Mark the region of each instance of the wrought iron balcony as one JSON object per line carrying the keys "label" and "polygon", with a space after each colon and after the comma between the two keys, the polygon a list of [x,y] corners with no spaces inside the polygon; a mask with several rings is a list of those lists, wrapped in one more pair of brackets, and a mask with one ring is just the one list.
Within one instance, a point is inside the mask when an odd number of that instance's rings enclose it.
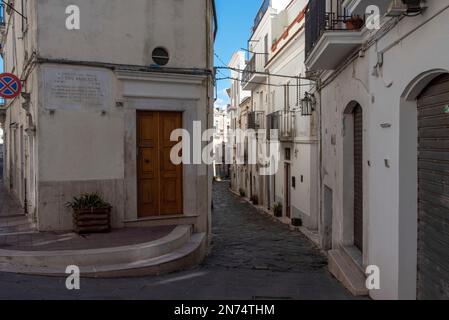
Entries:
{"label": "wrought iron balcony", "polygon": [[255,130],[264,129],[265,127],[265,112],[261,111],[256,111],[248,113],[248,122],[247,129],[251,129]]}
{"label": "wrought iron balcony", "polygon": [[242,85],[244,90],[253,90],[259,85],[265,81],[267,77],[265,69],[265,56],[256,54],[250,59],[242,75]]}
{"label": "wrought iron balcony", "polygon": [[[268,130],[267,135],[271,140],[278,139],[281,141],[292,141],[296,136],[296,130],[295,123],[296,113],[292,111],[281,110],[283,111],[278,111],[267,116],[267,120]],[[277,137],[273,133],[277,131]]]}
{"label": "wrought iron balcony", "polygon": [[270,0],[264,0],[254,20],[254,22],[253,26],[251,30],[251,34],[253,34],[257,29],[257,28],[268,10],[270,6]]}
{"label": "wrought iron balcony", "polygon": [[306,30],[306,46],[305,50],[306,58],[306,65],[310,71],[321,70],[333,70],[352,52],[362,44],[362,30],[365,24],[365,16],[354,15],[350,16],[345,8],[341,6],[341,1],[337,1],[337,6],[328,8],[326,5],[326,0],[311,0],[305,18]]}

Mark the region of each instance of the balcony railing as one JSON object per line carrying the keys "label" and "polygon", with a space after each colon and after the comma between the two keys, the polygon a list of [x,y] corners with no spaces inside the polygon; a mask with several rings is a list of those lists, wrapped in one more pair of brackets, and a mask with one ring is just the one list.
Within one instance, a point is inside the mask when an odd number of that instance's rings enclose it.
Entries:
{"label": "balcony railing", "polygon": [[322,36],[325,31],[356,31],[361,29],[365,24],[365,15],[353,17],[349,15],[346,9],[341,6],[341,1],[337,1],[337,4],[335,8],[331,6],[327,12],[326,0],[313,0],[309,2],[309,6],[305,16],[305,24],[306,28],[305,35],[305,54],[307,59]]}
{"label": "balcony railing", "polygon": [[268,131],[267,136],[272,140],[276,138],[274,134],[274,130],[277,130],[278,135],[277,138],[281,141],[290,141],[294,139],[296,135],[295,121],[296,113],[292,111],[287,111],[283,110],[271,114],[267,116],[267,121]]}
{"label": "balcony railing", "polygon": [[244,90],[252,90],[260,84],[266,79],[267,75],[265,69],[265,56],[261,55],[255,54],[250,60],[247,64],[242,74],[242,85]]}
{"label": "balcony railing", "polygon": [[251,34],[253,34],[256,30],[259,25],[265,14],[268,10],[270,6],[270,0],[264,0],[254,20],[254,24],[251,30]]}
{"label": "balcony railing", "polygon": [[247,64],[242,74],[242,83],[244,87],[251,79],[251,78],[256,70],[256,56],[254,55]]}
{"label": "balcony railing", "polygon": [[251,129],[255,130],[264,129],[265,125],[265,112],[261,111],[256,111],[254,112],[250,112],[248,115],[248,122],[247,129]]}

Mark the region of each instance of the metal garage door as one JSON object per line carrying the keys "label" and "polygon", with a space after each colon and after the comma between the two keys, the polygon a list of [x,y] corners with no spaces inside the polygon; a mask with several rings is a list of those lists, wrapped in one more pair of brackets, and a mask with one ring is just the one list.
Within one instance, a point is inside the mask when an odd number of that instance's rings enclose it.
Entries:
{"label": "metal garage door", "polygon": [[357,105],[354,109],[353,113],[354,119],[354,245],[363,252],[363,114],[361,106]]}
{"label": "metal garage door", "polygon": [[418,249],[418,299],[449,299],[449,74],[437,78],[427,87],[420,97],[418,103],[419,152],[418,159],[419,216]]}

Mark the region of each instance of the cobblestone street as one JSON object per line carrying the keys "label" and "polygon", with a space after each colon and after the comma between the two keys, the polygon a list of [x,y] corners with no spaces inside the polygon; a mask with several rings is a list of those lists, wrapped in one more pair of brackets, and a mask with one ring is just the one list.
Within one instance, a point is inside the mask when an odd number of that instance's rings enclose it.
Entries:
{"label": "cobblestone street", "polygon": [[65,289],[65,279],[5,274],[0,274],[0,299],[214,299],[352,299],[351,295],[327,272],[326,259],[314,245],[298,232],[292,231],[287,226],[273,221],[265,215],[260,213],[248,203],[228,191],[229,182],[214,184],[213,241],[212,252],[202,265],[194,269],[162,276],[126,279],[82,279],[80,291],[69,291]]}

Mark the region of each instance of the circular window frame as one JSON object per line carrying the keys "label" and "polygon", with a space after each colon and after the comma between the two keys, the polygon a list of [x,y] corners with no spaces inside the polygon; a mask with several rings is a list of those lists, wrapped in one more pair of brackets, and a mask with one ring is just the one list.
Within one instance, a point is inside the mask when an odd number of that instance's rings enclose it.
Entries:
{"label": "circular window frame", "polygon": [[[159,66],[166,66],[170,61],[170,55],[167,49],[163,47],[157,47],[153,49],[152,54],[152,59],[155,64]],[[160,50],[159,51],[159,52],[156,51]]]}

